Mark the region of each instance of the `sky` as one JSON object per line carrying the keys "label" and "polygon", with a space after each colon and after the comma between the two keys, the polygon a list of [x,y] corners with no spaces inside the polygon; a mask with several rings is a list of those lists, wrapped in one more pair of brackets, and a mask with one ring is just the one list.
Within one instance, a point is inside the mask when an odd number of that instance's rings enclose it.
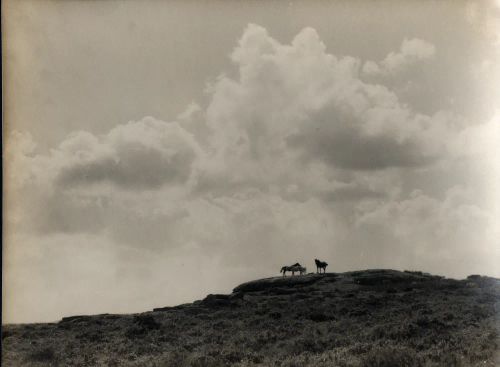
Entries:
{"label": "sky", "polygon": [[139,312],[200,299],[210,293],[227,293],[244,281],[278,275],[280,267],[298,262],[315,272],[314,258],[329,262],[328,271],[337,272],[374,268],[423,271],[455,278],[478,274],[500,277],[500,166],[500,67],[500,3],[492,1],[374,1],[268,1],[209,2],[201,1],[20,1],[2,2],[4,141],[3,323],[55,321],[66,315]]}

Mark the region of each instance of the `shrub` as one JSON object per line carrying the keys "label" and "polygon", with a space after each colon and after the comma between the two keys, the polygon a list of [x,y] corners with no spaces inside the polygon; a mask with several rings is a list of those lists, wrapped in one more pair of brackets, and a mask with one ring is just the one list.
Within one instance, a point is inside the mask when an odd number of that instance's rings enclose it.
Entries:
{"label": "shrub", "polygon": [[278,312],[272,312],[268,315],[272,318],[276,320],[280,319],[282,316],[282,314]]}
{"label": "shrub", "polygon": [[2,340],[14,334],[12,333],[14,332],[7,330],[2,330]]}
{"label": "shrub", "polygon": [[405,348],[396,348],[387,347],[383,348],[376,348],[365,354],[362,359],[361,363],[361,367],[416,367],[423,366],[423,364],[413,349]]}
{"label": "shrub", "polygon": [[137,315],[135,316],[134,317],[134,323],[143,328],[146,329],[152,330],[153,329],[158,329],[160,328],[160,324],[156,321],[154,317],[150,315]]}
{"label": "shrub", "polygon": [[315,322],[324,322],[329,320],[330,318],[325,314],[321,312],[313,312],[309,315],[309,319]]}
{"label": "shrub", "polygon": [[39,362],[50,362],[54,363],[57,361],[57,357],[55,352],[53,348],[51,347],[43,347],[34,351],[29,355],[29,359],[32,361]]}

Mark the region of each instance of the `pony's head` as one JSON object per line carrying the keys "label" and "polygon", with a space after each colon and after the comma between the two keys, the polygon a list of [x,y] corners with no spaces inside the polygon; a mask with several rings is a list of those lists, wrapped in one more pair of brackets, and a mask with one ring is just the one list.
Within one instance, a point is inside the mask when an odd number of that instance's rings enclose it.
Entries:
{"label": "pony's head", "polygon": [[286,268],[286,266],[283,266],[280,271],[280,273],[285,272]]}

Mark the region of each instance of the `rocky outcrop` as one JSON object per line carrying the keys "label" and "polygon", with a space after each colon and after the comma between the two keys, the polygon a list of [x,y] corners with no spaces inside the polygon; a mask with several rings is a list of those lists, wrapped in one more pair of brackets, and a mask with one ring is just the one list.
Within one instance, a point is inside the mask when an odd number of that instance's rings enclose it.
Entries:
{"label": "rocky outcrop", "polygon": [[365,270],[346,273],[347,276],[351,276],[355,283],[363,285],[372,285],[383,284],[396,283],[433,280],[441,279],[442,277],[438,276],[434,276],[426,273],[414,271],[405,271],[403,272],[394,270],[382,269],[373,269],[371,270]]}
{"label": "rocky outcrop", "polygon": [[300,275],[284,277],[278,277],[266,278],[258,280],[251,281],[242,284],[233,289],[233,293],[242,292],[248,292],[261,291],[272,288],[294,287],[298,287],[312,284],[322,279],[329,278],[335,278],[339,276],[335,273],[319,274],[310,273],[306,275]]}

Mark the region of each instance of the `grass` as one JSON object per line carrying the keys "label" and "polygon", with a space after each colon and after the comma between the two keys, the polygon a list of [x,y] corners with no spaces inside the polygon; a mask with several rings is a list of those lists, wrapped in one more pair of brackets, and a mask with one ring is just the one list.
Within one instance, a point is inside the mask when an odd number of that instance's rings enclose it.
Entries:
{"label": "grass", "polygon": [[276,278],[247,285],[231,295],[210,295],[204,300],[187,305],[134,315],[106,315],[73,317],[54,324],[10,325],[4,326],[2,366],[191,366],[195,367],[226,366],[342,366],[346,367],[437,366],[499,366],[499,328],[500,290],[499,281],[477,275],[461,281],[436,277],[420,272],[362,271],[341,274],[307,275],[311,279]]}

